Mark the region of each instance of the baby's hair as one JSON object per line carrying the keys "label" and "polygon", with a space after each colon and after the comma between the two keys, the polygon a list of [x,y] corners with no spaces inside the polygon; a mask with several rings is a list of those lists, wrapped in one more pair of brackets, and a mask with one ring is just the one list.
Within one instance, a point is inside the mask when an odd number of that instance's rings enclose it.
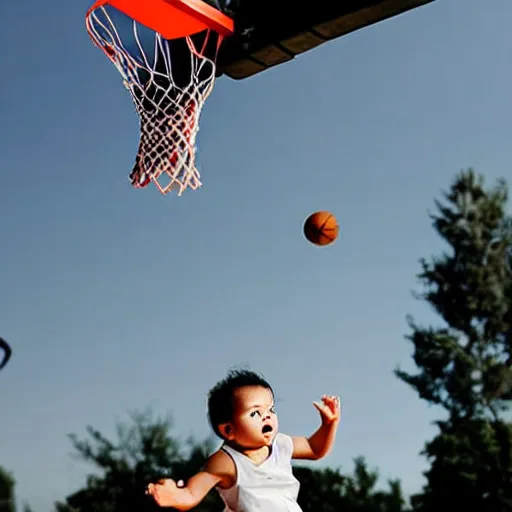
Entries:
{"label": "baby's hair", "polygon": [[262,387],[269,390],[273,394],[273,390],[269,383],[260,375],[249,370],[235,369],[237,370],[230,370],[225,378],[216,384],[210,391],[208,395],[208,415],[211,426],[216,434],[220,437],[224,438],[219,429],[219,425],[231,421],[234,413],[234,394],[237,389],[248,386],[255,386]]}

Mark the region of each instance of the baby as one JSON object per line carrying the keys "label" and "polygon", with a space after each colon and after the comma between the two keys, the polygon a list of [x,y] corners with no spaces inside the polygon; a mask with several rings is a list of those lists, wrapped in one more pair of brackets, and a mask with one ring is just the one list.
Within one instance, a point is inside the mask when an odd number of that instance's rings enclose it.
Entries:
{"label": "baby", "polygon": [[309,437],[292,437],[278,432],[278,421],[274,406],[274,393],[269,383],[258,374],[243,369],[231,372],[210,391],[208,399],[208,415],[213,430],[223,441],[222,447],[210,457],[201,471],[189,479],[186,485],[167,479],[149,485],[146,492],[152,496],[158,505],[183,510],[189,510],[197,506],[212,488],[216,488],[225,504],[225,512],[301,512],[297,499],[300,484],[292,474],[291,459],[317,460],[325,456],[333,446],[340,418],[340,398],[323,395],[321,402],[313,402],[321,417],[321,427]]}

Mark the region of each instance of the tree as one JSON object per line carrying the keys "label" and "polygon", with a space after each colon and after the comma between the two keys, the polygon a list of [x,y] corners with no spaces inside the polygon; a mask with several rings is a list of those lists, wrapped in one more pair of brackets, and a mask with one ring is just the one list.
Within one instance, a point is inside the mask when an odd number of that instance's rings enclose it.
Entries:
{"label": "tree", "polygon": [[[130,424],[117,424],[117,441],[111,441],[93,427],[87,427],[88,439],[80,440],[74,435],[70,436],[77,455],[83,460],[93,465],[98,471],[88,476],[85,487],[55,505],[56,512],[107,512],[131,510],[160,510],[151,499],[145,497],[144,490],[147,483],[167,475],[177,479],[185,480],[197,472],[213,449],[213,441],[207,440],[199,443],[191,439],[183,442],[172,435],[172,423],[170,418],[155,418],[149,412],[132,414]],[[299,502],[304,512],[334,512],[340,510],[348,512],[405,512],[405,504],[399,482],[390,482],[390,491],[375,490],[379,474],[374,470],[369,470],[364,459],[360,458],[355,461],[354,475],[344,476],[337,470],[296,467],[294,471],[301,484]],[[217,512],[224,507],[217,493],[211,493],[195,510],[199,512]]]}
{"label": "tree", "polygon": [[485,190],[483,178],[470,169],[459,174],[444,197],[444,202],[436,201],[437,213],[431,216],[434,228],[450,249],[439,256],[420,260],[422,270],[418,277],[425,289],[417,296],[428,303],[445,323],[436,327],[422,327],[409,317],[411,332],[407,337],[413,346],[413,358],[418,371],[413,374],[397,369],[396,375],[418,393],[420,398],[445,410],[447,418],[436,422],[440,433],[426,445],[424,452],[431,464],[423,494],[414,498],[416,510],[429,511],[456,504],[458,509],[467,506],[488,512],[512,510],[512,425],[506,421],[504,414],[510,406],[512,370],[512,279],[510,261],[512,242],[512,223],[506,212],[508,193],[506,182],[500,181],[493,189]]}
{"label": "tree", "polygon": [[[100,471],[88,476],[86,487],[66,498],[66,503],[56,503],[56,510],[60,512],[70,512],[75,509],[84,512],[111,512],[125,510],[160,510],[151,499],[145,496],[144,492],[148,483],[166,476],[185,480],[197,472],[205,460],[212,447],[210,442],[196,443],[192,438],[183,442],[171,435],[172,423],[170,417],[154,418],[149,410],[144,413],[136,412],[131,415],[131,424],[118,423],[116,431],[118,441],[111,441],[93,427],[86,427],[90,439],[81,440],[75,435],[70,436],[76,455]],[[212,493],[196,510],[200,512],[218,511],[221,506],[219,499]]]}
{"label": "tree", "polygon": [[14,489],[15,487],[15,481],[11,473],[0,467],[0,512],[16,512],[15,495]]}
{"label": "tree", "polygon": [[295,468],[295,475],[301,483],[298,502],[304,512],[340,512],[403,512],[407,510],[406,504],[399,481],[388,481],[389,491],[376,490],[376,486],[379,478],[378,471],[369,469],[364,458],[359,457],[354,460],[354,474],[343,476],[340,471],[328,468],[322,469],[314,469],[299,466]]}

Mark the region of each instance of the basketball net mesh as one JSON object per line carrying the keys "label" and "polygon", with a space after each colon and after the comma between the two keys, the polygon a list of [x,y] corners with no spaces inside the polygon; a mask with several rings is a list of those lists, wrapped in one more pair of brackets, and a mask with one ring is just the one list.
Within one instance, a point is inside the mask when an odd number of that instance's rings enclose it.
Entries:
{"label": "basketball net mesh", "polygon": [[[179,85],[173,75],[170,46],[172,42],[155,33],[152,55],[148,55],[141,41],[139,23],[131,19],[132,28],[131,41],[136,43],[137,51],[128,51],[124,41],[105,7],[100,7],[90,14],[86,21],[88,32],[94,43],[103,50],[121,74],[124,84],[130,93],[140,120],[140,141],[135,165],[129,177],[132,185],[137,188],[145,187],[152,181],[163,195],[175,190],[179,196],[188,188],[195,190],[201,186],[200,174],[196,166],[196,140],[199,129],[199,119],[202,109],[214,86],[217,54],[223,37],[210,29],[199,46],[190,36],[186,38],[190,62],[185,66],[180,66],[180,73],[183,68],[190,70],[190,76],[181,76]],[[211,38],[217,38],[213,54],[208,58],[206,46],[212,44]]]}

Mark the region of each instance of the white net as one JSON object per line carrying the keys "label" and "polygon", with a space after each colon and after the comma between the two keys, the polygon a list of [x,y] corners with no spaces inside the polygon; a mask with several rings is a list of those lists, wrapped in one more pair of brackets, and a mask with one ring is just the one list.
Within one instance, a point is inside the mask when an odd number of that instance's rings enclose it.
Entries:
{"label": "white net", "polygon": [[140,141],[135,164],[130,176],[131,184],[139,189],[153,182],[163,195],[173,191],[180,195],[188,188],[195,190],[201,186],[200,174],[196,166],[196,140],[199,128],[199,119],[205,101],[212,92],[215,80],[216,60],[222,37],[212,30],[180,40],[169,41],[112,8],[104,6],[93,11],[86,20],[88,32],[94,43],[102,49],[120,72],[125,86],[130,93],[140,120]]}

